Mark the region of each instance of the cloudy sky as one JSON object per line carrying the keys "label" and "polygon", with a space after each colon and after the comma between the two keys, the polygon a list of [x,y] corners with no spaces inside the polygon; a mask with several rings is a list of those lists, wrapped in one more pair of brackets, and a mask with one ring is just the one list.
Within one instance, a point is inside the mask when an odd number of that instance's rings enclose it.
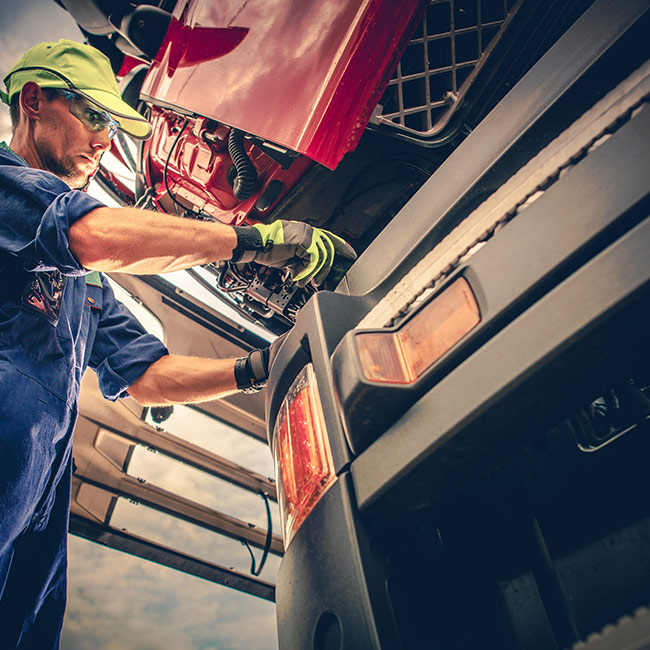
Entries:
{"label": "cloudy sky", "polygon": [[[69,605],[62,638],[62,650],[174,650],[183,649],[264,650],[277,648],[274,607],[270,603],[70,536]],[[265,508],[260,498],[139,446],[130,464],[129,473],[182,495],[266,528]],[[247,551],[237,542],[165,516],[140,505],[120,500],[111,524],[245,573],[250,567]],[[182,435],[190,431],[189,441],[226,456],[243,465],[267,475],[272,471],[270,455],[264,446],[225,427],[219,430],[201,414],[183,407],[176,407],[175,414],[164,424],[173,434]],[[270,555],[261,577],[274,583],[279,560]],[[273,529],[278,532],[278,518],[274,511]]]}
{"label": "cloudy sky", "polygon": [[[79,41],[81,34],[69,15],[52,0],[23,0],[19,2],[4,1],[0,3],[0,69],[3,76],[29,47],[45,40],[57,40],[61,38],[68,38]],[[5,106],[1,104],[0,115],[0,134],[4,140],[10,132],[8,111]]]}
{"label": "cloudy sky", "polygon": [[[71,536],[69,551],[69,602],[61,643],[61,650],[275,650],[277,646],[273,604]],[[133,458],[130,473],[253,523],[266,527],[264,504],[259,498],[186,466],[139,448]],[[247,572],[250,566],[248,552],[239,543],[121,500],[116,509],[112,524],[197,555],[215,563]],[[0,1],[0,72],[4,75],[27,49],[38,42],[63,38],[81,40],[81,35],[72,19],[52,0],[22,0],[18,2]],[[215,432],[215,424],[188,410],[179,409],[165,425],[176,435],[192,434],[192,441],[267,476],[273,472],[269,451],[264,445],[227,429]],[[0,139],[10,140],[8,109],[0,105]],[[279,560],[271,555],[261,578],[274,583]],[[274,513],[274,531],[278,531],[278,519]]]}

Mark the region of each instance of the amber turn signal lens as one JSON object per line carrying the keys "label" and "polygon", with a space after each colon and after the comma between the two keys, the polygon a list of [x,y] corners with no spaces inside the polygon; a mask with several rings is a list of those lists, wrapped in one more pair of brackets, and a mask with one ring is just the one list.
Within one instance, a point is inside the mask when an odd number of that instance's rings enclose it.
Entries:
{"label": "amber turn signal lens", "polygon": [[334,482],[336,478],[313,366],[309,363],[296,378],[282,404],[274,429],[273,439],[279,502],[286,548],[297,530],[322,496]]}
{"label": "amber turn signal lens", "polygon": [[360,363],[365,377],[368,381],[390,383],[407,384],[415,382],[427,369],[447,352],[480,322],[480,313],[477,302],[469,284],[464,278],[459,278],[440,294],[428,303],[412,318],[396,331],[358,333],[355,338]]}

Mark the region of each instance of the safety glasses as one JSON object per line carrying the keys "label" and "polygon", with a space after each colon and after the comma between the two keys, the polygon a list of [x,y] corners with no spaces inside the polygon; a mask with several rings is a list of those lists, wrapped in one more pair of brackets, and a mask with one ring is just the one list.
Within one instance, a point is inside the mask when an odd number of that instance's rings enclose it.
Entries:
{"label": "safety glasses", "polygon": [[108,133],[110,141],[114,138],[121,126],[108,112],[102,110],[98,110],[89,100],[73,91],[65,90],[57,90],[57,93],[61,95],[67,99],[70,113],[78,119],[92,132],[98,132],[103,130],[108,127]]}
{"label": "safety glasses", "polygon": [[68,78],[56,70],[42,66],[26,66],[13,70],[5,79],[6,84],[9,76],[21,71],[30,70],[39,70],[44,71],[56,77],[62,81],[68,86],[68,90],[64,89],[54,89],[68,100],[70,112],[78,119],[89,129],[93,132],[99,132],[108,126],[110,141],[114,138],[121,126],[119,122],[112,117],[108,112],[100,109],[78,91]]}

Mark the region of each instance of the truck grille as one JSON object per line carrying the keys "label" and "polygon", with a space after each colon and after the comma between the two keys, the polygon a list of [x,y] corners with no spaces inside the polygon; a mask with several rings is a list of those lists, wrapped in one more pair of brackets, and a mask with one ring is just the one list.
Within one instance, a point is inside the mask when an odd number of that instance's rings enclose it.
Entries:
{"label": "truck grille", "polygon": [[449,122],[454,112],[459,106],[490,52],[505,30],[521,2],[516,0],[432,0],[421,23],[406,50],[371,120],[373,125],[383,125],[422,141],[439,134]]}

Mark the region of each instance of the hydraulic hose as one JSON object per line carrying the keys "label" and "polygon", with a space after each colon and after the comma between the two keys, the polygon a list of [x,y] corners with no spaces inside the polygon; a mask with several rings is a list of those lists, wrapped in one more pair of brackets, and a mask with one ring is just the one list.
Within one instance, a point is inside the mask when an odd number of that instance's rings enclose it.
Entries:
{"label": "hydraulic hose", "polygon": [[244,133],[233,128],[230,132],[228,140],[228,152],[234,164],[237,174],[233,182],[233,191],[236,198],[241,201],[248,199],[253,194],[257,181],[257,173],[253,165],[245,151],[243,143],[244,137]]}

